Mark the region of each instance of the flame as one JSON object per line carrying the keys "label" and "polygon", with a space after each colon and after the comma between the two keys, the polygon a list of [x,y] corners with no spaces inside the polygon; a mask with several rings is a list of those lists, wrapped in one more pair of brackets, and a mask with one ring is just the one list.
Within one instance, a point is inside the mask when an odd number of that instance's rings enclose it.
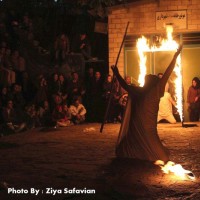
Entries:
{"label": "flame", "polygon": [[[146,73],[146,57],[145,53],[147,52],[166,51],[176,51],[179,45],[178,44],[175,40],[174,41],[172,35],[173,31],[173,27],[171,25],[167,25],[166,28],[167,35],[167,39],[162,39],[161,44],[158,48],[156,45],[150,46],[150,45],[147,39],[143,36],[137,40],[137,46],[139,57],[140,74],[139,75],[138,82],[141,87],[144,85],[144,81]],[[176,106],[180,116],[181,120],[182,122],[183,120],[183,114],[182,95],[182,77],[181,70],[182,72],[181,63],[181,59],[180,55],[179,55],[176,61],[174,71],[176,75],[175,86],[175,94]]]}
{"label": "flame", "polygon": [[141,88],[144,84],[144,80],[146,73],[146,57],[145,52],[149,51],[150,50],[149,47],[147,40],[143,35],[142,38],[138,39],[137,45],[139,57],[140,59],[140,72],[138,82],[139,82],[139,86],[141,86]]}
{"label": "flame", "polygon": [[182,101],[183,103],[182,86],[182,77],[181,70],[182,72],[181,67],[181,59],[180,54],[177,58],[176,64],[174,69],[175,75],[176,73],[175,86],[175,93],[176,103],[176,107],[178,111],[181,121],[182,123],[183,119],[183,108]]}
{"label": "flame", "polygon": [[172,173],[181,179],[189,179],[194,180],[195,178],[194,174],[190,171],[189,170],[185,170],[180,164],[175,164],[174,162],[170,161],[167,162],[167,164],[164,164],[164,162],[160,160],[158,160],[153,164],[160,166],[163,172],[167,174]]}

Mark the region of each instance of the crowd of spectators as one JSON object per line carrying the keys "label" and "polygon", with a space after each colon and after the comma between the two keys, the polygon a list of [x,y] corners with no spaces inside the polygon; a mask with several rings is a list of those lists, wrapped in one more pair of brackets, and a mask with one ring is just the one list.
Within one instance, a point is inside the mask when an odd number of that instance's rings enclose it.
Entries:
{"label": "crowd of spectators", "polygon": [[[38,127],[52,127],[77,125],[86,122],[102,122],[104,115],[107,103],[111,95],[113,95],[110,112],[106,122],[120,122],[122,117],[124,106],[124,95],[126,91],[122,90],[115,79],[113,90],[111,92],[112,76],[108,75],[105,79],[99,70],[95,70],[93,67],[89,67],[83,78],[78,72],[73,71],[70,78],[56,71],[49,76],[42,73],[35,77],[31,77],[27,69],[27,61],[23,56],[24,51],[20,51],[20,40],[15,31],[16,28],[24,31],[29,39],[34,37],[32,30],[33,28],[32,21],[26,14],[21,21],[9,20],[9,24],[4,24],[7,20],[2,20],[0,24],[0,33],[1,37],[0,46],[0,134],[7,134],[14,133]],[[75,43],[71,46],[67,34],[61,33],[56,39],[54,45],[55,59],[58,65],[63,62],[67,54],[77,52],[82,54],[86,60],[91,59],[91,49],[86,33],[81,33]],[[3,16],[6,19],[8,16]]]}

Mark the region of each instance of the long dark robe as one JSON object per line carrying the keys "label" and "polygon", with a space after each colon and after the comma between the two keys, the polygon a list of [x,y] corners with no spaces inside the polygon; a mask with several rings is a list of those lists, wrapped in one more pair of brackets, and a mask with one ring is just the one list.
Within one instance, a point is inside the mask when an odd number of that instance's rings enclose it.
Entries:
{"label": "long dark robe", "polygon": [[121,86],[127,91],[129,96],[123,121],[121,127],[119,135],[116,149],[116,153],[117,157],[122,157],[135,158],[143,160],[147,160],[154,161],[158,160],[169,161],[169,152],[162,144],[158,135],[157,130],[157,116],[159,107],[159,103],[160,99],[164,94],[165,86],[170,75],[174,68],[176,60],[177,55],[175,55],[169,66],[161,79],[156,79],[155,75],[150,75],[152,79],[147,85],[146,81],[144,87],[139,87],[131,86],[127,85],[123,78],[122,78],[118,72],[118,71],[113,70]]}

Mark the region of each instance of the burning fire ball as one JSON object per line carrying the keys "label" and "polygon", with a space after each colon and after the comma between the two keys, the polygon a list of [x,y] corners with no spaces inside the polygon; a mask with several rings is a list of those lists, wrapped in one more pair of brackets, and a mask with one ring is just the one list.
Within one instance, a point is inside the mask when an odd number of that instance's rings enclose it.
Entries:
{"label": "burning fire ball", "polygon": [[167,174],[172,173],[176,176],[182,179],[186,179],[195,180],[195,176],[191,171],[187,170],[186,170],[179,164],[175,164],[174,162],[170,161],[169,161],[165,164],[162,160],[158,160],[153,164],[160,166],[163,172]]}

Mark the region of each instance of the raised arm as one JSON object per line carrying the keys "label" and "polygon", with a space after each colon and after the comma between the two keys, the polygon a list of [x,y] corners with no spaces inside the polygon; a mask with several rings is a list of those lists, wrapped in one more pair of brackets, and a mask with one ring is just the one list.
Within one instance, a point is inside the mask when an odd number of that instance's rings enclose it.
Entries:
{"label": "raised arm", "polygon": [[117,66],[113,66],[115,65],[111,66],[111,70],[112,69],[114,74],[119,82],[120,85],[128,92],[129,92],[129,86],[126,82],[121,76],[119,73]]}
{"label": "raised arm", "polygon": [[169,79],[170,76],[175,66],[176,60],[182,49],[182,45],[180,45],[176,53],[175,53],[173,58],[171,62],[167,68],[163,76],[160,81],[160,84],[165,87],[166,84],[168,79]]}

